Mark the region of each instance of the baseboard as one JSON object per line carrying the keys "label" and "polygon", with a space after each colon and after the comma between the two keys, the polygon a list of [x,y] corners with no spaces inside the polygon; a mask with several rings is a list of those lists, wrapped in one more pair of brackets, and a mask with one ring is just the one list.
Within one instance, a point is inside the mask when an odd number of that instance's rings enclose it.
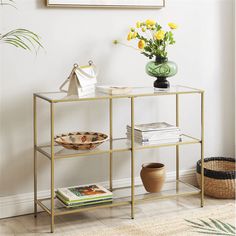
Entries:
{"label": "baseboard", "polygon": [[[33,213],[33,200],[34,198],[33,193],[24,193],[26,194],[22,194],[4,197],[0,197],[0,219],[3,218],[11,217],[21,215]],[[191,169],[193,170],[189,170],[181,171],[180,172],[181,179],[185,181],[194,185],[196,185],[195,170]],[[126,179],[121,179],[115,180],[114,179],[113,184],[115,188],[130,186],[130,178],[124,178]],[[168,172],[166,175],[166,181],[171,181],[175,179],[176,173],[177,172]],[[47,190],[46,191],[42,191],[38,192],[38,198],[48,197],[51,191]],[[136,177],[135,180],[135,184],[140,184],[142,183],[140,177]],[[108,187],[108,182],[101,182],[103,183],[98,183],[106,187]],[[40,208],[37,209],[41,210]]]}

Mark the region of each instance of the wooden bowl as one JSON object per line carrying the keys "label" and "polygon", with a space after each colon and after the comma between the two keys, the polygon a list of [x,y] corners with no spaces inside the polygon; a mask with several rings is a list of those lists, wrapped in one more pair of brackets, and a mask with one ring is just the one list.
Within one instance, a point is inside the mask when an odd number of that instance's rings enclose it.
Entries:
{"label": "wooden bowl", "polygon": [[57,135],[54,141],[65,148],[69,149],[80,150],[90,150],[95,148],[104,142],[108,139],[108,135],[102,133],[94,132],[74,132],[65,134]]}

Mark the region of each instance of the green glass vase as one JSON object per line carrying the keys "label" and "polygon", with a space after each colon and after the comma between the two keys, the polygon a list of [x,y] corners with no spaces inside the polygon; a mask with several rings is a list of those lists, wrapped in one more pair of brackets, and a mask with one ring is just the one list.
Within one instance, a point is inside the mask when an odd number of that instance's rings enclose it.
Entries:
{"label": "green glass vase", "polygon": [[177,67],[176,63],[172,62],[173,61],[168,61],[168,58],[164,58],[156,57],[156,59],[157,60],[148,62],[146,66],[146,73],[151,76],[157,78],[155,82],[154,83],[154,87],[157,88],[162,89],[166,89],[170,87],[170,84],[167,78],[170,77],[174,76],[177,72]]}

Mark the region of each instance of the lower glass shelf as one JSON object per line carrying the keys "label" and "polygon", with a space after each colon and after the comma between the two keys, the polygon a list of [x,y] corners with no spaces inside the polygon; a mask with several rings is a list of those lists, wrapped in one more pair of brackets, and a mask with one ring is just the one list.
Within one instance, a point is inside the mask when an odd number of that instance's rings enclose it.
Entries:
{"label": "lower glass shelf", "polygon": [[[192,195],[201,193],[199,189],[193,186],[182,181],[173,181],[171,182],[166,182],[163,187],[162,191],[158,193],[149,193],[145,191],[143,185],[135,186],[135,203],[140,203],[144,201],[151,201],[157,199],[169,198],[177,196]],[[99,204],[87,206],[83,206],[74,208],[66,208],[56,197],[54,202],[55,204],[55,215],[62,215],[69,214],[96,209],[110,207],[126,205],[130,205],[131,201],[131,187],[126,187],[122,188],[118,188],[113,191],[113,201],[110,203]],[[37,200],[38,205],[42,207],[49,214],[51,214],[51,202],[50,198],[45,198]]]}
{"label": "lower glass shelf", "polygon": [[[74,157],[83,156],[87,156],[101,154],[113,152],[120,152],[127,151],[131,150],[131,141],[125,138],[119,138],[117,139],[113,139],[112,142],[112,150],[110,150],[110,144],[109,140],[105,142],[99,146],[95,149],[86,151],[72,150],[67,149],[57,144],[55,144],[55,159],[67,158]],[[182,140],[178,142],[159,144],[147,144],[143,145],[135,142],[134,149],[136,150],[149,149],[161,147],[172,146],[183,145],[200,143],[201,141],[198,139],[185,134],[184,134],[180,136]],[[46,156],[50,159],[51,157],[51,147],[48,143],[47,145],[43,145],[39,146],[36,147],[36,150]]]}

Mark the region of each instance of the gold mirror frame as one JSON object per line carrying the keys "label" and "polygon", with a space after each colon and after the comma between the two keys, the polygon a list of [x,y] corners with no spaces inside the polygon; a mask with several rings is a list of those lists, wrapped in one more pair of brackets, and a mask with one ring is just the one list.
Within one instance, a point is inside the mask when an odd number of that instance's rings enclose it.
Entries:
{"label": "gold mirror frame", "polygon": [[[73,8],[71,7],[84,8],[108,8],[133,9],[159,9],[165,7],[165,1],[167,0],[160,0],[162,1],[162,5],[127,5],[121,5],[123,4],[117,5],[100,5],[82,4],[75,4],[57,3],[59,4],[50,3],[50,0],[46,0],[46,6],[49,7],[66,7]],[[78,1],[79,3],[79,0]]]}

